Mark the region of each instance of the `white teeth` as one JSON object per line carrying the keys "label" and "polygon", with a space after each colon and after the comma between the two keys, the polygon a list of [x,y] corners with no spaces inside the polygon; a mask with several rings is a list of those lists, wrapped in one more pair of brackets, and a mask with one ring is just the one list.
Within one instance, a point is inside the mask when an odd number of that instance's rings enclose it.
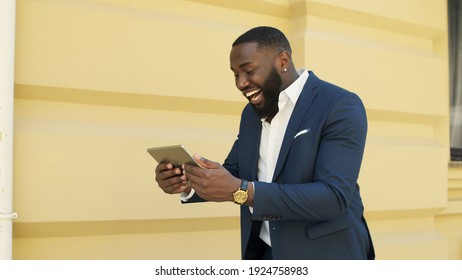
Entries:
{"label": "white teeth", "polygon": [[250,97],[255,94],[259,92],[261,90],[259,89],[255,89],[257,90],[250,91],[244,94],[248,97]]}

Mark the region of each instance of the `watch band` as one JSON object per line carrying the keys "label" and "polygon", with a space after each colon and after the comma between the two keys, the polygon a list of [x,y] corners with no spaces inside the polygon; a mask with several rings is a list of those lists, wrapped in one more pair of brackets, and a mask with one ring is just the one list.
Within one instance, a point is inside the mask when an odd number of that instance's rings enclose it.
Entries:
{"label": "watch band", "polygon": [[244,191],[247,191],[248,189],[248,181],[246,180],[241,180],[241,182],[240,189]]}

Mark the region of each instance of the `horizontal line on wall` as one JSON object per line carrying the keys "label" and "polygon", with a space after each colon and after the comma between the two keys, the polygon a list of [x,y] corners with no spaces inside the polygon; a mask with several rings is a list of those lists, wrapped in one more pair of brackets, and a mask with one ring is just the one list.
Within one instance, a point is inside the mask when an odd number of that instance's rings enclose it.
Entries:
{"label": "horizontal line on wall", "polygon": [[174,111],[226,115],[239,115],[246,103],[233,101],[202,99],[197,98],[174,96],[166,96],[146,94],[102,91],[94,90],[43,86],[22,84],[15,84],[15,98],[34,100],[60,102],[122,107],[140,108],[142,109]]}
{"label": "horizontal line on wall", "polygon": [[410,219],[419,218],[432,217],[436,215],[441,212],[444,208],[443,204],[441,207],[434,207],[415,209],[409,209],[391,210],[387,209],[379,210],[366,210],[365,215],[366,219],[373,221],[376,220],[383,220],[406,219]]}
{"label": "horizontal line on wall", "polygon": [[[450,185],[448,189],[448,201],[453,202],[462,202],[462,188],[460,187],[451,187],[451,183],[448,185]],[[462,211],[460,211],[461,213],[462,215]]]}
{"label": "horizontal line on wall", "polygon": [[448,204],[446,208],[437,215],[462,215],[462,200],[457,200],[455,201],[448,201]]}
{"label": "horizontal line on wall", "polygon": [[[412,246],[419,243],[419,246],[428,246],[429,243],[440,242],[443,244],[447,242],[446,238],[440,233],[434,229],[429,230],[413,231],[409,232],[375,233],[372,237],[376,248],[384,248],[398,246]],[[404,258],[401,254],[399,258]]]}
{"label": "horizontal line on wall", "polygon": [[422,113],[406,112],[386,110],[377,109],[373,109],[367,108],[367,116],[369,121],[384,121],[389,122],[408,123],[419,124],[436,125],[447,117],[443,115],[434,115]]}
{"label": "horizontal line on wall", "polygon": [[261,1],[235,0],[231,1],[227,0],[187,0],[191,2],[199,3],[216,6],[224,8],[238,10],[271,16],[283,18],[288,18],[291,16],[290,5],[285,5],[267,2],[268,1]]}
{"label": "horizontal line on wall", "polygon": [[428,22],[414,22],[375,13],[374,11],[361,10],[357,10],[339,6],[320,3],[313,1],[299,1],[291,4],[292,18],[304,16],[334,21],[339,23],[338,27],[329,31],[321,27],[321,30],[308,24],[304,34],[300,36],[314,36],[321,38],[339,40],[344,43],[353,43],[378,48],[385,48],[395,51],[437,58],[447,59],[447,37],[446,26],[434,26],[426,25]]}
{"label": "horizontal line on wall", "polygon": [[[239,115],[246,103],[233,101],[204,99],[187,97],[154,95],[148,94],[116,92],[94,90],[44,86],[21,84],[15,84],[15,98],[46,101],[73,103],[108,106],[140,108],[145,109],[174,111],[217,114],[230,115]],[[436,124],[444,118],[445,116],[425,114],[374,109],[367,108],[368,120],[405,123]]]}
{"label": "horizontal line on wall", "polygon": [[[366,26],[395,33],[424,38],[433,40],[444,34],[444,31],[436,28],[415,23],[400,20],[379,15],[336,6],[327,4],[319,3],[312,1],[306,1],[306,13],[309,15],[332,19],[344,22],[355,24],[362,26]],[[293,10],[299,12],[304,10],[298,9]]]}
{"label": "horizontal line on wall", "polygon": [[[462,171],[462,162],[458,161],[450,161],[448,165],[450,169],[461,171]],[[462,172],[458,172],[460,173],[458,177],[456,178],[461,178],[462,180]]]}
{"label": "horizontal line on wall", "polygon": [[191,232],[210,231],[239,230],[239,217],[215,217],[213,218],[172,219],[138,220],[123,220],[101,221],[68,221],[46,222],[13,222],[13,228],[14,238],[41,238],[64,237],[89,236],[132,234],[147,234]]}

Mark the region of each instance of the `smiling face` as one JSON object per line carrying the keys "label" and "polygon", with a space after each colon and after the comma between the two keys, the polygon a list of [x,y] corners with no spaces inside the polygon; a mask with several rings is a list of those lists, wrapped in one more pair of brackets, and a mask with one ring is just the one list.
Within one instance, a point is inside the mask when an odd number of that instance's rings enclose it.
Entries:
{"label": "smiling face", "polygon": [[278,111],[278,99],[282,84],[281,77],[275,66],[278,58],[278,53],[272,49],[258,50],[258,44],[254,42],[246,42],[235,46],[231,49],[230,59],[231,69],[234,73],[236,86],[254,107],[258,115],[262,118],[266,118],[270,120],[275,116]]}

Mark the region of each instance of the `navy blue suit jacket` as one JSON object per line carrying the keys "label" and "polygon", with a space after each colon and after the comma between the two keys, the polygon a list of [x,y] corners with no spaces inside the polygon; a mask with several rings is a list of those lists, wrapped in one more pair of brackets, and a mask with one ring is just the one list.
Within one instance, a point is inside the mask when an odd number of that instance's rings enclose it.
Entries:
{"label": "navy blue suit jacket", "polygon": [[319,79],[314,73],[310,72],[308,79],[295,106],[284,137],[273,178],[271,183],[259,182],[257,177],[260,139],[262,122],[250,104],[245,107],[242,113],[238,138],[235,142],[223,166],[236,177],[254,182],[255,188],[254,207],[252,215],[247,206],[241,206],[241,234],[242,256],[246,253],[252,222],[269,221],[271,242],[274,259],[374,259],[374,251],[368,228],[363,216],[364,210],[357,181],[364,150],[367,128],[367,121],[364,106],[358,96],[339,87]]}

